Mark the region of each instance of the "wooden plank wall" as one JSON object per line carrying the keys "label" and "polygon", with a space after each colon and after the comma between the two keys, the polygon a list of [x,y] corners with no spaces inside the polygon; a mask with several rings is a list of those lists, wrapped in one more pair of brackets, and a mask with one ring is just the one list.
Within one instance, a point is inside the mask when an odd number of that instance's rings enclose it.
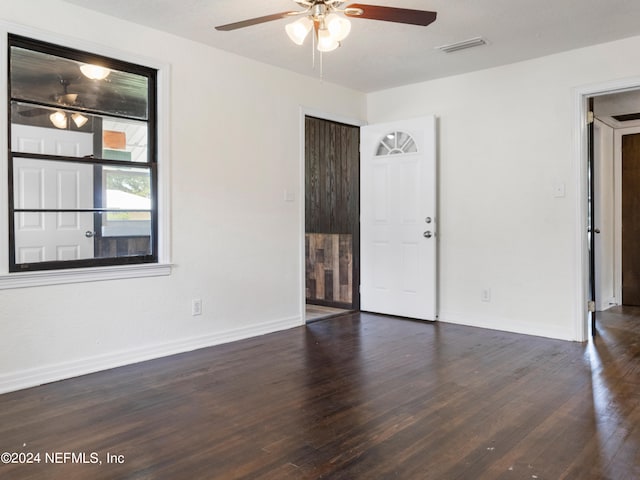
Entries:
{"label": "wooden plank wall", "polygon": [[[350,273],[345,273],[346,264],[342,265],[342,270],[332,263],[325,265],[327,248],[316,248],[316,251],[324,250],[321,255],[307,251],[307,262],[315,262],[319,258],[324,258],[317,267],[309,267],[313,272],[313,280],[307,270],[307,282],[314,281],[313,285],[307,284],[307,292],[313,291],[314,295],[306,298],[313,300],[322,300],[323,304],[331,305],[332,303],[344,305],[345,301],[336,298],[349,298],[350,308],[359,309],[359,296],[357,292],[359,279],[359,128],[312,117],[305,117],[305,226],[307,234],[321,234],[327,237],[307,237],[308,241],[329,243],[338,242],[338,250],[350,258]],[[327,297],[325,285],[337,285],[333,279],[322,282],[324,286],[319,287],[319,270],[327,272],[331,270],[331,275],[345,275],[348,285],[340,283],[340,290],[350,289],[350,295],[338,295],[333,290],[331,295]],[[349,249],[343,242],[350,242]],[[337,240],[331,236],[336,235]]]}
{"label": "wooden plank wall", "polygon": [[313,234],[306,234],[305,240],[306,252],[306,297],[309,302],[320,301],[324,303],[352,305],[353,270],[352,258],[352,236],[348,234]]}
{"label": "wooden plank wall", "polygon": [[359,128],[306,116],[305,163],[306,172],[305,189],[306,194],[305,215],[306,233],[348,233],[353,234],[358,230],[357,225],[359,205]]}

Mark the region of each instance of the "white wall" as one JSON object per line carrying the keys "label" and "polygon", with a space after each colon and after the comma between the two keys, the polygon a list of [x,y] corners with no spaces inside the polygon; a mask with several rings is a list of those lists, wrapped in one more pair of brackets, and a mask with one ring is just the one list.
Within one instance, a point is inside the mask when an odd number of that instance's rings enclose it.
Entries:
{"label": "white wall", "polygon": [[[136,55],[155,59],[170,66],[171,96],[171,257],[175,266],[171,276],[6,290],[0,290],[0,392],[129,362],[302,324],[300,244],[301,220],[300,123],[301,107],[353,119],[365,119],[365,95],[254,62],[186,40],[52,0],[3,0],[0,20],[75,39],[84,40]],[[191,298],[202,298],[203,315],[191,317]],[[284,190],[295,192],[295,202],[284,202]],[[6,114],[0,124],[0,129],[6,131]]]}
{"label": "white wall", "polygon": [[[440,221],[440,320],[566,339],[581,338],[577,324],[584,314],[577,309],[581,273],[576,253],[579,247],[577,234],[581,219],[576,159],[575,92],[582,87],[640,75],[640,65],[627,59],[637,57],[640,37],[623,40],[496,68],[374,93],[367,96],[368,121],[379,122],[430,114],[439,116]],[[481,302],[480,293],[484,287],[491,289],[491,303]],[[565,198],[554,198],[554,187],[563,184],[566,188]]]}

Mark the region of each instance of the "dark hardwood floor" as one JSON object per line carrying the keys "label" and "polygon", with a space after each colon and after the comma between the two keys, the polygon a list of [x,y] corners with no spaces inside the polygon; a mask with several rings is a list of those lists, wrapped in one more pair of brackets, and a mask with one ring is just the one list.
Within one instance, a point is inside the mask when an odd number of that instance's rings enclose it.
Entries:
{"label": "dark hardwood floor", "polygon": [[[365,314],[352,314],[269,335],[94,374],[0,396],[0,452],[40,453],[40,464],[0,464],[0,479],[173,479],[527,479],[640,479],[640,309],[616,309],[600,316],[600,334],[595,343],[580,344],[452,325],[415,322]],[[77,464],[79,453],[102,464]]]}

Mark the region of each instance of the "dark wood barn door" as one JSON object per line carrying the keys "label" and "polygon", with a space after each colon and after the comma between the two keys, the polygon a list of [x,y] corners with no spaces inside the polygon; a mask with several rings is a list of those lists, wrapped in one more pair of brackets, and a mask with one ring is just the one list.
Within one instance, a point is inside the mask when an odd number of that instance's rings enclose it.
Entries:
{"label": "dark wood barn door", "polygon": [[622,136],[622,277],[622,304],[627,305],[640,305],[640,134]]}
{"label": "dark wood barn door", "polygon": [[306,297],[307,303],[353,309],[359,309],[359,135],[359,127],[352,126],[307,116],[305,120],[305,195]]}

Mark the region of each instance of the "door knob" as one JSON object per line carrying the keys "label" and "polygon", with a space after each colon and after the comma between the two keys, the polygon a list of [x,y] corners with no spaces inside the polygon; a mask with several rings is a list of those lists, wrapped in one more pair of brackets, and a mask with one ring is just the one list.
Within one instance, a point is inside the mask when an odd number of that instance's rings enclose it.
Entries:
{"label": "door knob", "polygon": [[430,231],[425,231],[423,234],[424,237],[427,238],[431,238],[432,236],[432,232]]}
{"label": "door knob", "polygon": [[91,231],[86,231],[85,233],[85,237],[90,238],[95,236],[95,232]]}
{"label": "door knob", "polygon": [[598,228],[597,228],[593,231],[597,234],[601,233],[600,232],[600,229]]}

